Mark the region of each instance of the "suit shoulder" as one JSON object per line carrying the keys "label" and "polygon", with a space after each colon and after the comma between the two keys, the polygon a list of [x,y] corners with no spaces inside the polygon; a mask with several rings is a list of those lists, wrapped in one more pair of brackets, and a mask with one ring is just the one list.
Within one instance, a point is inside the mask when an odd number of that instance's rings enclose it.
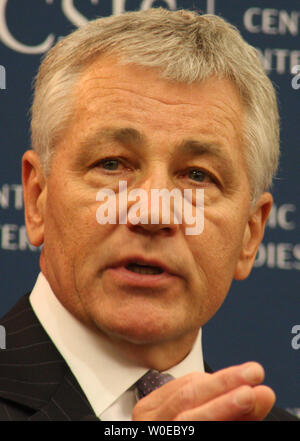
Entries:
{"label": "suit shoulder", "polygon": [[4,399],[0,397],[0,421],[24,421],[28,420],[29,416],[30,418],[35,411],[35,410],[32,409],[12,401]]}
{"label": "suit shoulder", "polygon": [[265,421],[300,421],[297,417],[282,409],[281,408],[273,407],[271,411],[264,420]]}

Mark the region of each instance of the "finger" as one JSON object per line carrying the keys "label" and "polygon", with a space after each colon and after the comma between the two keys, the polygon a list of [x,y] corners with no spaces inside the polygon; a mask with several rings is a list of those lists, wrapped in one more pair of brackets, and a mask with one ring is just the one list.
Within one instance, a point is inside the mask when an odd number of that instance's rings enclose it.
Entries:
{"label": "finger", "polygon": [[192,392],[196,392],[200,387],[201,391],[201,397],[203,392],[202,386],[205,382],[207,388],[211,390],[204,399],[214,397],[216,393],[223,393],[244,384],[255,385],[261,383],[264,378],[264,370],[262,366],[256,362],[248,362],[240,365],[229,367],[216,372],[212,374],[207,373],[195,372],[186,375],[177,379],[171,381],[151,393],[152,399],[155,395],[159,395],[161,399],[168,399],[173,392],[186,385],[190,385]]}
{"label": "finger", "polygon": [[266,386],[257,386],[253,389],[256,394],[255,405],[251,412],[243,416],[242,421],[262,421],[268,414],[271,410],[275,403],[276,398],[275,394],[273,390]]}
{"label": "finger", "polygon": [[139,419],[142,415],[147,420],[172,420],[179,414],[186,410],[195,408],[242,385],[248,385],[253,386],[263,381],[264,373],[262,366],[254,362],[249,362],[241,365],[224,369],[213,374],[193,373],[172,381],[161,387],[139,401],[135,407],[133,417]]}
{"label": "finger", "polygon": [[189,375],[189,381],[186,382],[174,392],[166,399],[163,411],[165,412],[168,417],[173,418],[178,414],[186,410],[201,406],[201,405],[243,385],[253,386],[263,381],[264,375],[264,369],[257,363],[251,362],[243,365],[228,368],[207,376],[200,376],[196,374]]}
{"label": "finger", "polygon": [[[180,406],[178,410],[180,411],[196,407],[207,402],[232,390],[243,385],[255,386],[263,381],[264,377],[264,370],[260,364],[252,362],[237,366],[228,368],[217,372],[207,377],[203,377],[191,376],[190,381],[184,384],[177,392],[178,397],[177,400]],[[175,397],[173,395],[170,399]]]}
{"label": "finger", "polygon": [[275,394],[271,389],[265,386],[258,386],[254,387],[242,386],[197,408],[183,412],[174,420],[179,421],[262,421],[270,411],[274,404],[275,400]]}
{"label": "finger", "polygon": [[[267,406],[265,398],[266,391],[255,392],[255,388],[248,386],[242,386],[232,391],[227,393],[197,408],[187,410],[178,415],[175,419],[175,421],[255,421],[263,419],[264,417],[270,410],[269,405],[272,405],[270,399]],[[264,403],[261,403],[261,398]]]}

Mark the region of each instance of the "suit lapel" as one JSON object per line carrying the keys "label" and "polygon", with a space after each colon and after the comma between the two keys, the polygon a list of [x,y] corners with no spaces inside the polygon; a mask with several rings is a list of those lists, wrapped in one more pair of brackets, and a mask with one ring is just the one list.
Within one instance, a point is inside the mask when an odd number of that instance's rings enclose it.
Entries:
{"label": "suit lapel", "polygon": [[29,420],[34,421],[43,421],[47,420],[54,421],[76,421],[80,420],[84,417],[82,416],[95,415],[91,407],[72,374],[71,371],[68,371],[50,399],[48,403],[41,407]]}
{"label": "suit lapel", "polygon": [[0,350],[0,366],[1,370],[0,385],[0,397],[24,409],[24,415],[31,415],[29,419],[34,420],[76,420],[85,415],[94,413],[78,383],[67,365],[44,330],[31,307],[29,300],[29,295],[22,297],[12,310],[2,319],[0,324],[4,326],[6,331],[6,349]]}

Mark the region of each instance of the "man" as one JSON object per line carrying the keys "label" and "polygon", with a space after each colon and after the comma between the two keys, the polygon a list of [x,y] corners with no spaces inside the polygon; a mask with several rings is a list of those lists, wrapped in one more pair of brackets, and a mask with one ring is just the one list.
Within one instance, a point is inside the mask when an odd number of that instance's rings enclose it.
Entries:
{"label": "man", "polygon": [[[23,156],[23,177],[26,225],[30,242],[37,246],[43,245],[40,261],[41,273],[31,294],[23,299],[2,321],[7,331],[7,350],[0,352],[2,419],[57,420],[78,420],[93,415],[103,420],[261,420],[267,417],[275,401],[275,392],[262,384],[264,373],[259,363],[251,362],[214,373],[204,372],[201,348],[201,328],[215,313],[224,301],[233,278],[240,280],[249,276],[272,204],[272,197],[268,190],[278,161],[278,116],[274,91],[260,64],[255,51],[244,42],[236,30],[220,18],[183,11],[171,12],[160,8],[92,21],[58,43],[43,61],[37,78],[32,113],[32,149]],[[160,209],[157,223],[152,221],[151,193],[153,189],[193,191],[190,203],[194,214],[198,208],[195,197],[196,190],[204,191],[204,228],[201,234],[187,235],[185,221],[177,222],[175,202],[171,207],[170,222],[164,223]],[[100,206],[98,192],[101,188],[120,195],[120,183],[149,197],[149,212],[137,215],[138,222],[123,221],[100,223],[97,214]],[[150,370],[170,373],[174,379],[137,401],[137,381]],[[270,419],[290,418],[284,414],[273,410]],[[129,213],[134,201],[128,198],[124,215]],[[119,215],[123,208],[117,201],[116,211]]]}

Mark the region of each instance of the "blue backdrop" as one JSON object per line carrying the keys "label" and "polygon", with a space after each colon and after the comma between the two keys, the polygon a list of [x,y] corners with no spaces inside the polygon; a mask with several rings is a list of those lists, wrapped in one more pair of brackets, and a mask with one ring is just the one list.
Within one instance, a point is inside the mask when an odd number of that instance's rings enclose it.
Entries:
{"label": "blue backdrop", "polygon": [[222,308],[203,330],[203,338],[205,358],[214,369],[250,360],[257,360],[264,365],[266,372],[266,383],[276,390],[279,406],[300,411],[300,197],[299,155],[300,137],[299,125],[300,85],[300,1],[296,0],[172,0],[164,1],[132,0],[0,0],[0,144],[1,148],[0,171],[0,282],[1,286],[0,309],[1,317],[26,292],[31,290],[39,270],[39,251],[28,243],[24,223],[20,165],[23,152],[30,146],[28,113],[32,98],[32,81],[43,55],[63,36],[90,19],[98,17],[157,6],[173,9],[186,8],[220,15],[238,27],[245,39],[259,50],[265,67],[278,91],[281,117],[281,165],[274,187],[275,206],[271,214],[263,243],[260,247],[252,274],[247,281],[234,283]]}

